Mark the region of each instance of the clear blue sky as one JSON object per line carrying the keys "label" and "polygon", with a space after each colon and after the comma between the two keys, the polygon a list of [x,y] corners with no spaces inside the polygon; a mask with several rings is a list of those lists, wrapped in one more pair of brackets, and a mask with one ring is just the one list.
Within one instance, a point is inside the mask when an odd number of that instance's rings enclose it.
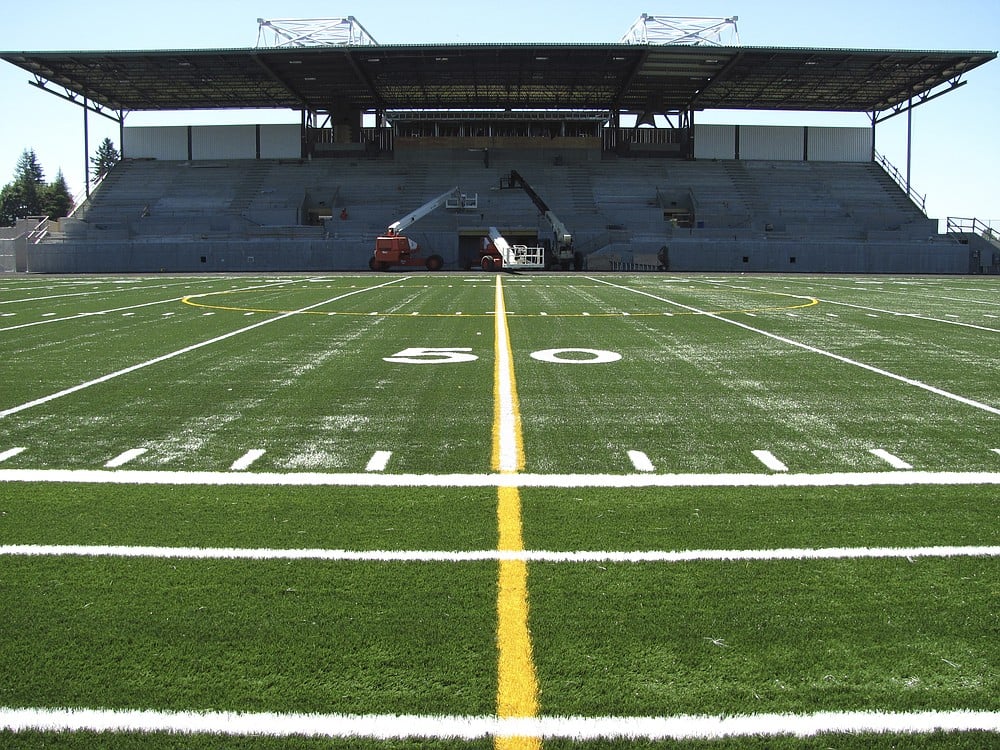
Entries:
{"label": "clear blue sky", "polygon": [[[1000,4],[997,0],[905,1],[842,0],[823,4],[775,0],[707,2],[622,2],[510,0],[499,3],[378,1],[248,3],[244,0],[154,3],[114,0],[93,4],[64,0],[44,0],[36,3],[10,3],[0,27],[0,47],[3,51],[252,48],[257,42],[257,18],[319,18],[354,15],[380,43],[616,42],[643,12],[656,15],[728,17],[738,15],[740,42],[745,46],[823,47],[831,48],[987,50],[1000,49]],[[931,217],[964,216],[1000,221],[1000,144],[1000,63],[999,59],[965,76],[965,86],[913,111],[912,186],[926,196]],[[27,84],[31,76],[12,65],[0,63],[5,112],[0,121],[0,186],[10,180],[22,150],[33,147],[49,181],[61,168],[74,192],[84,189],[83,110]],[[869,126],[867,115],[777,114],[719,112],[698,114],[697,122]],[[901,115],[877,127],[876,147],[903,171],[906,165],[906,117]],[[126,125],[219,123],[218,114],[188,112],[181,115],[130,114]],[[91,154],[104,136],[118,140],[118,125],[92,114],[89,118]],[[249,121],[299,121],[297,112],[256,114]],[[246,113],[229,113],[226,122],[247,122]]]}

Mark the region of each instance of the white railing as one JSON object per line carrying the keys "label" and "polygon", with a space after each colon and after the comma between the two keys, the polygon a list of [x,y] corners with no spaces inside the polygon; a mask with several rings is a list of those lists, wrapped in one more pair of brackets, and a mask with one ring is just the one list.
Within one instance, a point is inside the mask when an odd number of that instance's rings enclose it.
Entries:
{"label": "white railing", "polygon": [[48,217],[27,217],[40,220],[31,231],[27,234],[26,239],[28,244],[37,244],[48,234],[49,228],[49,221]]}
{"label": "white railing", "polygon": [[78,212],[83,212],[85,207],[89,205],[94,192],[110,173],[114,167],[111,168],[94,178],[89,193],[86,186],[72,198],[74,206],[68,215],[69,218],[75,218]]}
{"label": "white railing", "polygon": [[511,252],[509,261],[505,258],[504,263],[506,267],[515,269],[519,268],[532,269],[545,268],[544,247],[531,247],[524,245],[515,244],[510,246]]}
{"label": "white railing", "polygon": [[470,197],[463,193],[459,196],[451,197],[447,199],[445,205],[446,209],[451,210],[474,209],[478,208],[478,193]]}

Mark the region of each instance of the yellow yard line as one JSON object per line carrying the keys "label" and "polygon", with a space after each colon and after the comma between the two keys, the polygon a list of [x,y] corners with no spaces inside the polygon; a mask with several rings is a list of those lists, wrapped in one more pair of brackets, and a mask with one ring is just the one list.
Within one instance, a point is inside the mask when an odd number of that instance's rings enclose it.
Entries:
{"label": "yellow yard line", "polygon": [[[523,560],[500,560],[499,565],[497,615],[498,679],[497,714],[500,718],[533,718],[538,716],[538,690],[528,618],[527,562]],[[524,452],[514,370],[501,277],[497,275],[495,297],[495,348],[494,409],[492,469],[503,474],[515,474],[524,469]],[[498,488],[498,549],[502,551],[524,551],[519,488],[501,484]],[[530,750],[542,747],[539,737],[497,737],[494,742],[495,750]]]}
{"label": "yellow yard line", "polygon": [[494,402],[492,469],[504,473],[514,473],[524,470],[524,457],[519,408],[504,298],[501,277],[497,276],[495,296],[495,347]]}

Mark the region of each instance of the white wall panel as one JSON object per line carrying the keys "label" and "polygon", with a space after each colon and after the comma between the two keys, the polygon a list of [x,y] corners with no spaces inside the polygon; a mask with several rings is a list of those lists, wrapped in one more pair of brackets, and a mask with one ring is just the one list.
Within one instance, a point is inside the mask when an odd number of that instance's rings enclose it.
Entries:
{"label": "white wall panel", "polygon": [[784,126],[749,126],[740,126],[739,141],[739,154],[741,160],[802,160],[804,151],[804,128]]}
{"label": "white wall panel", "polygon": [[695,124],[695,159],[735,159],[735,125]]}
{"label": "white wall panel", "polygon": [[297,124],[261,124],[260,129],[260,155],[261,159],[297,158],[301,157],[301,126]]}
{"label": "white wall panel", "polygon": [[813,161],[861,162],[871,161],[872,139],[872,128],[860,127],[853,128],[841,127],[808,127],[808,160]]}
{"label": "white wall panel", "polygon": [[256,159],[256,125],[224,125],[222,126],[192,126],[192,156],[193,160],[228,159]]}
{"label": "white wall panel", "polygon": [[142,126],[124,128],[123,149],[126,158],[149,158],[165,160],[187,160],[188,154],[187,126],[168,127]]}

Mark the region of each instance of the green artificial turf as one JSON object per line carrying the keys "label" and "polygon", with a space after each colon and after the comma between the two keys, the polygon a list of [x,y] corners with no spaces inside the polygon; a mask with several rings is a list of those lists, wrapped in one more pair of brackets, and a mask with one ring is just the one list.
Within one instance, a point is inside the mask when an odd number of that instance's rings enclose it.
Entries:
{"label": "green artificial turf", "polygon": [[333,713],[490,713],[495,699],[494,648],[495,566],[487,563],[462,565],[231,561],[45,558],[5,560],[0,595],[5,604],[0,643],[0,672],[18,677],[0,685],[0,705]]}
{"label": "green artificial turf", "polygon": [[[0,456],[0,470],[37,472],[0,485],[0,545],[73,545],[434,552],[493,551],[498,539],[495,487],[378,487],[377,474],[484,475],[492,472],[496,275],[395,273],[324,275],[9,277],[0,279]],[[896,472],[900,485],[602,488],[588,485],[521,489],[523,537],[527,551],[600,552],[901,547],[997,547],[1000,462],[1000,282],[991,278],[671,275],[504,274],[502,281],[528,473],[562,475],[774,473],[752,451],[769,451],[794,474]],[[497,710],[497,563],[199,559],[4,555],[0,561],[0,706],[483,716]],[[997,712],[997,556],[663,562],[531,562],[528,567],[529,620],[543,716],[664,716],[774,712],[969,710]],[[0,732],[0,744],[21,747],[492,747],[492,741],[319,739],[37,732]],[[996,742],[995,732],[935,733],[668,741],[548,739],[545,748],[979,748]],[[178,473],[174,484],[146,484],[143,471],[226,473],[248,451],[264,451],[244,472],[351,474],[348,486],[226,486]],[[884,450],[923,472],[973,472],[988,478],[968,484],[909,484],[874,449]],[[53,482],[52,470],[137,471],[135,483]],[[115,470],[104,464],[134,448],[143,452]],[[648,457],[652,472],[636,468],[630,450]],[[367,465],[381,451],[390,454],[381,471]]]}

